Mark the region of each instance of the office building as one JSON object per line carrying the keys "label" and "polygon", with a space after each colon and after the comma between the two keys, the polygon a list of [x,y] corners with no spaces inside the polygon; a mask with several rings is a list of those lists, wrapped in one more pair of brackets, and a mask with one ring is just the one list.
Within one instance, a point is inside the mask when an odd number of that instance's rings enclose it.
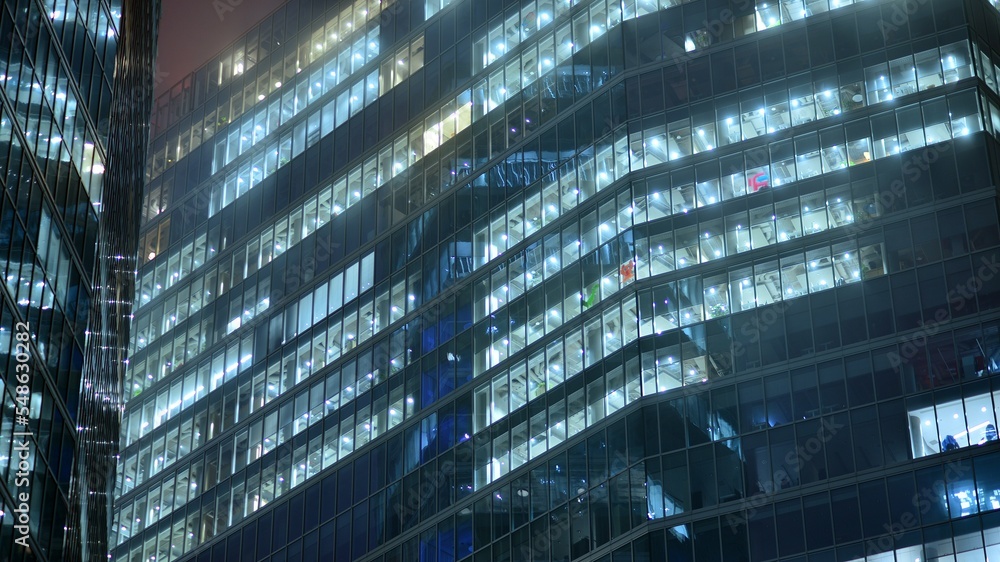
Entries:
{"label": "office building", "polygon": [[1000,385],[1000,234],[997,208],[1000,12],[987,0],[866,1],[492,0],[292,1],[158,100],[147,190],[112,545],[118,561],[399,561],[981,560],[1000,556],[1000,451],[995,432]]}
{"label": "office building", "polygon": [[0,559],[15,561],[106,560],[116,460],[131,299],[151,106],[157,2],[137,1],[43,2],[31,0],[0,4],[0,186],[0,269],[4,278],[0,292],[0,363],[3,410],[0,442]]}

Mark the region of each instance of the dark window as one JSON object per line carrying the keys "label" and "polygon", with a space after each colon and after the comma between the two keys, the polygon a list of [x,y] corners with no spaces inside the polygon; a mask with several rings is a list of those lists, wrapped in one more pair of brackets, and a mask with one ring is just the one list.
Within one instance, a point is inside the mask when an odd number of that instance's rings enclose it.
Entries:
{"label": "dark window", "polygon": [[298,494],[289,501],[288,508],[288,534],[289,540],[294,540],[302,536],[303,522],[304,498],[304,494]]}
{"label": "dark window", "polygon": [[823,21],[807,27],[808,35],[809,54],[813,67],[835,61],[833,35],[833,28],[831,22],[827,21]]}
{"label": "dark window", "polygon": [[271,552],[272,517],[272,513],[267,513],[258,520],[257,527],[258,531],[257,536],[257,552],[259,556],[258,560],[262,559]]}
{"label": "dark window", "polygon": [[931,324],[938,323],[948,318],[949,307],[947,300],[947,291],[944,270],[941,264],[934,264],[917,270],[923,320],[924,324]]}
{"label": "dark window", "polygon": [[733,51],[730,49],[711,55],[711,66],[713,89],[716,95],[727,93],[736,89],[736,72]]}
{"label": "dark window", "polygon": [[966,227],[961,207],[951,208],[937,213],[937,221],[940,228],[940,237],[941,253],[943,258],[947,258],[966,254],[969,250],[966,238]]}
{"label": "dark window", "polygon": [[[764,405],[764,397],[761,380],[752,380],[744,383],[739,386],[739,393],[741,426],[743,431],[753,431],[762,429],[768,426],[766,416]],[[663,416],[663,405],[661,405],[661,425],[664,421]]]}
{"label": "dark window", "polygon": [[867,323],[862,292],[863,288],[861,284],[838,288],[837,293],[840,327],[840,333],[843,345],[847,345],[867,339]]}
{"label": "dark window", "polygon": [[853,485],[831,491],[831,504],[834,522],[835,537],[836,543],[844,543],[853,541],[861,538],[861,529],[857,490]]}
{"label": "dark window", "polygon": [[969,204],[965,206],[965,223],[973,249],[978,250],[987,248],[997,245],[999,241],[997,230],[997,211],[995,203],[992,199],[986,202]]}
{"label": "dark window", "polygon": [[809,43],[807,36],[807,29],[802,28],[798,29],[790,30],[781,35],[784,43],[784,51],[786,70],[789,75],[800,71],[807,70],[810,66],[809,55],[809,51],[806,47]]}
{"label": "dark window", "polygon": [[[680,428],[684,426],[683,403],[682,399],[679,399],[659,404],[659,413],[660,423],[659,427],[664,428]],[[661,444],[660,443],[661,451],[667,452],[679,449],[685,447],[685,432],[678,430],[665,430],[660,432]]]}
{"label": "dark window", "polygon": [[348,465],[338,471],[337,476],[338,489],[337,494],[337,508],[336,512],[340,513],[347,509],[351,506],[353,494],[352,492],[354,485],[352,475],[352,465]]}
{"label": "dark window", "polygon": [[993,492],[985,492],[985,491],[994,491],[1000,489],[1000,454],[995,453],[990,455],[977,457],[974,462],[976,485],[977,489],[984,492],[979,498],[979,502],[980,510],[985,511],[995,509],[990,496]]}
{"label": "dark window", "polygon": [[772,473],[769,459],[766,433],[762,432],[744,436],[742,446],[746,461],[746,492],[748,496],[763,493],[772,493],[776,487],[773,481],[774,474]]}
{"label": "dark window", "polygon": [[896,327],[899,332],[919,327],[921,319],[919,294],[915,271],[910,270],[896,274],[891,277],[892,291],[892,307],[896,322]]}
{"label": "dark window", "polygon": [[917,504],[923,526],[948,520],[948,505],[945,498],[947,491],[944,485],[946,480],[942,473],[943,469],[940,465],[915,472],[917,494],[914,498]]}
{"label": "dark window", "polygon": [[883,27],[884,23],[881,17],[880,7],[874,6],[867,9],[858,11],[856,19],[861,52],[864,53],[870,53],[878,50],[884,47]]}
{"label": "dark window", "polygon": [[830,512],[830,501],[826,492],[813,495],[803,498],[803,519],[806,531],[805,535],[807,547],[812,550],[829,546],[833,543],[833,523]]}
{"label": "dark window", "polygon": [[[956,318],[975,313],[978,309],[977,300],[973,294],[966,289],[967,284],[973,275],[968,256],[964,256],[945,262],[947,296],[951,317]],[[964,223],[958,226],[964,230]],[[961,238],[964,245],[964,231]]]}
{"label": "dark window", "polygon": [[837,430],[822,424],[820,420],[815,419],[798,423],[795,427],[796,433],[796,448],[792,456],[797,458],[796,464],[798,471],[800,484],[806,484],[827,479],[826,460],[826,444]]}
{"label": "dark window", "polygon": [[846,358],[845,365],[848,378],[847,380],[848,394],[851,406],[855,406],[867,404],[875,400],[875,396],[872,381],[872,371],[869,357],[867,353],[862,353]]}
{"label": "dark window", "polygon": [[709,57],[701,57],[689,62],[687,71],[688,85],[691,96],[691,101],[698,101],[712,96],[712,85],[709,61]]}
{"label": "dark window", "polygon": [[941,237],[939,236],[937,222],[933,215],[925,215],[911,220],[910,225],[911,235],[913,244],[915,261],[918,266],[926,263],[935,262],[941,259]]}
{"label": "dark window", "polygon": [[851,411],[851,427],[855,436],[854,443],[856,466],[859,471],[881,466],[883,462],[878,418],[875,406],[870,406]]}
{"label": "dark window", "polygon": [[694,525],[696,560],[723,560],[719,539],[720,537],[719,521],[717,518],[713,517],[708,519],[695,522]]}
{"label": "dark window", "polygon": [[887,509],[885,483],[881,478],[870,482],[861,483],[858,488],[859,494],[863,500],[860,504],[862,515],[862,524],[864,535],[868,538],[880,536],[885,533],[884,525],[889,519],[889,513]]}
{"label": "dark window", "polygon": [[751,42],[744,47],[735,52],[736,63],[737,81],[738,87],[746,87],[755,85],[760,83],[760,63],[757,52],[756,43]]}
{"label": "dark window", "polygon": [[287,533],[288,503],[283,503],[274,510],[274,515],[272,537],[272,544],[276,546],[282,546],[287,544]]}
{"label": "dark window", "polygon": [[796,499],[775,504],[775,527],[781,531],[777,533],[778,541],[778,555],[783,557],[797,554],[805,551],[805,535],[803,531],[803,513],[799,500]]}
{"label": "dark window", "polygon": [[703,445],[689,450],[689,463],[691,471],[691,509],[714,506],[718,501],[718,496],[716,488],[717,477],[713,452],[714,445]]}
{"label": "dark window", "polygon": [[795,432],[793,426],[784,426],[769,431],[770,445],[771,469],[773,473],[773,489],[777,490],[799,485],[799,464],[795,441]]}
{"label": "dark window", "polygon": [[859,54],[858,40],[857,35],[857,26],[855,22],[855,16],[852,14],[833,19],[833,41],[837,59],[842,60]]}
{"label": "dark window", "polygon": [[811,317],[807,299],[795,300],[793,305],[787,308],[785,314],[785,328],[788,340],[788,358],[792,359],[813,353],[815,351],[812,330],[815,321]]}
{"label": "dark window", "polygon": [[787,350],[785,338],[784,315],[784,309],[777,305],[758,310],[758,328],[760,336],[761,360],[766,365],[787,360]]}
{"label": "dark window", "polygon": [[740,431],[739,419],[737,413],[737,403],[736,386],[732,385],[723,388],[719,388],[712,391],[712,402],[713,416],[729,425],[732,429],[733,434],[738,434]]}
{"label": "dark window", "polygon": [[772,427],[789,423],[793,420],[792,415],[792,409],[791,390],[787,372],[770,376],[765,379],[765,390],[767,409],[767,418],[768,424]]}
{"label": "dark window", "polygon": [[810,366],[794,370],[790,373],[793,401],[793,419],[798,420],[812,418],[820,415],[820,397],[815,367]]}
{"label": "dark window", "polygon": [[836,300],[837,294],[831,291],[823,291],[810,296],[810,307],[812,311],[812,327],[815,338],[814,349],[818,352],[826,351],[840,347],[840,332],[838,322],[837,304]]}
{"label": "dark window", "polygon": [[889,292],[889,281],[886,276],[868,281],[864,284],[865,306],[867,313],[869,337],[874,338],[890,334],[894,332],[893,310]]}
{"label": "dark window", "polygon": [[880,427],[882,438],[882,446],[885,458],[885,464],[890,465],[910,461],[911,452],[908,422],[903,400],[899,399],[895,401],[879,404]]}
{"label": "dark window", "polygon": [[976,279],[968,279],[964,282],[967,287],[978,287],[978,279],[982,279],[982,288],[976,294],[978,298],[980,310],[987,310],[1000,306],[1000,275],[997,270],[1000,259],[1000,251],[995,249],[988,252],[974,255],[972,261],[976,274]]}

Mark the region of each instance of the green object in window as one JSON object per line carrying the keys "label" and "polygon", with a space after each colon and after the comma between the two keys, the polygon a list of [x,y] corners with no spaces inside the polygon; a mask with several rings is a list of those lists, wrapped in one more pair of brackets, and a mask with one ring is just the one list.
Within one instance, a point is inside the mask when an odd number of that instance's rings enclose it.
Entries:
{"label": "green object in window", "polygon": [[583,304],[588,308],[594,305],[598,301],[598,297],[599,283],[595,283],[590,289],[588,294]]}

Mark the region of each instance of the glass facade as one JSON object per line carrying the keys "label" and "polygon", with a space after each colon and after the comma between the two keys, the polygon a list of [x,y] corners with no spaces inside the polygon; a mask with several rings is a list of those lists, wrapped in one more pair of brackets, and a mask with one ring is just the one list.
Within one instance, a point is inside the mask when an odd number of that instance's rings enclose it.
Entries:
{"label": "glass facade", "polygon": [[134,252],[137,240],[149,115],[152,104],[152,71],[158,3],[115,0],[81,2],[22,0],[0,4],[0,225],[0,392],[4,406],[0,434],[0,559],[16,561],[106,560],[121,402],[120,381],[125,369],[131,301],[119,295],[133,293]]}
{"label": "glass facade", "polygon": [[158,102],[144,207],[112,543],[116,559],[227,561],[691,560],[976,560],[1000,556],[997,419],[1000,408],[1000,234],[996,196],[1000,115],[1000,13],[986,0],[852,1],[358,0],[288,3]]}

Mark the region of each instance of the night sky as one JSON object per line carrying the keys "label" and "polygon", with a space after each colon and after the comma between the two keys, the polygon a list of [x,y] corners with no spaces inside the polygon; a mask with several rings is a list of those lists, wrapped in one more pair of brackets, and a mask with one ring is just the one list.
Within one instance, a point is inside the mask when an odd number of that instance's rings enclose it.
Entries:
{"label": "night sky", "polygon": [[163,0],[162,17],[159,30],[157,72],[158,82],[156,91],[157,95],[167,90],[219,52],[267,15],[283,4],[286,0]]}

